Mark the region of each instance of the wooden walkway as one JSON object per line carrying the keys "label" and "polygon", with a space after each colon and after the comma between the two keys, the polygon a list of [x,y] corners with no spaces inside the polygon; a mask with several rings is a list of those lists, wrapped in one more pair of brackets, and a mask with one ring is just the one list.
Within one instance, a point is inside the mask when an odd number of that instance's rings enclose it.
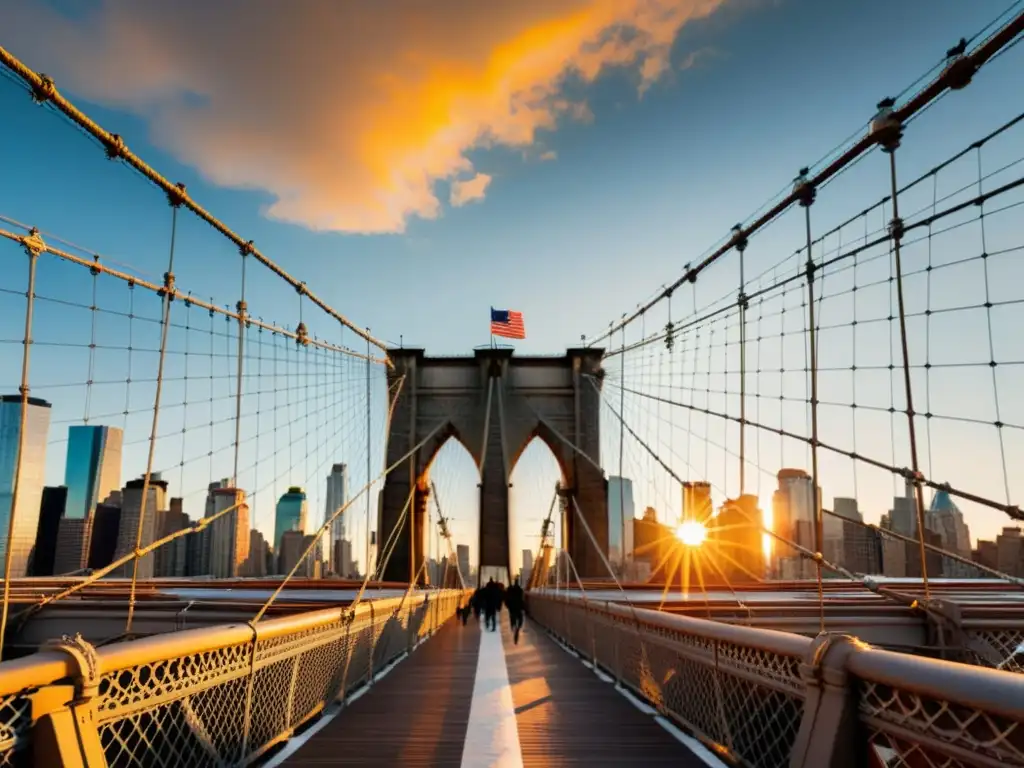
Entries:
{"label": "wooden walkway", "polygon": [[[466,745],[473,699],[481,647],[482,631],[472,619],[467,627],[451,621],[371,689],[313,735],[285,764],[291,766],[348,765],[400,766],[448,766],[456,768],[489,764]],[[500,765],[521,765],[525,768],[572,765],[705,767],[705,763],[576,659],[568,655],[531,622],[523,629],[519,645],[514,644],[503,612],[502,638],[522,762],[501,758]],[[479,736],[478,720],[473,722],[474,733]]]}

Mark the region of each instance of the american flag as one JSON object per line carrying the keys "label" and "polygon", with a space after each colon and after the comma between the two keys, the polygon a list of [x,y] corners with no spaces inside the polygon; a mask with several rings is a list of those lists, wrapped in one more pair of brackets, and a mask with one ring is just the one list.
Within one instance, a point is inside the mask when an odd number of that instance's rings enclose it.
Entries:
{"label": "american flag", "polygon": [[522,312],[507,310],[496,310],[492,308],[490,331],[491,335],[515,339],[525,339],[526,335]]}

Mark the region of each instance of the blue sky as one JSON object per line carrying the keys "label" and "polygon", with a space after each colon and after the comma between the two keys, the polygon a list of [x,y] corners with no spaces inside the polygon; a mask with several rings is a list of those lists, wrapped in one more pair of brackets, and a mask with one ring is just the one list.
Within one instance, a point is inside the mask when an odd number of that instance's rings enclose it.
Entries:
{"label": "blue sky", "polygon": [[[525,315],[528,338],[515,346],[523,354],[556,352],[600,331],[668,281],[791,180],[800,166],[813,163],[869,119],[879,98],[896,94],[938,62],[957,38],[974,34],[1004,9],[1007,3],[912,0],[847,3],[836,0],[735,0],[687,24],[673,37],[670,70],[638,95],[639,64],[610,69],[560,86],[575,101],[587,103],[588,120],[559,119],[553,128],[539,127],[526,143],[465,146],[472,173],[490,177],[483,199],[451,207],[443,191],[436,218],[406,215],[403,232],[372,234],[314,230],[263,215],[276,198],[247,178],[244,190],[206,180],[230,176],[230,170],[191,162],[158,127],[163,114],[151,94],[134,102],[82,86],[52,46],[18,34],[0,42],[36,69],[54,74],[61,89],[170,178],[186,183],[191,195],[318,292],[325,300],[382,339],[426,348],[430,354],[463,353],[487,341],[488,306],[516,308]],[[38,226],[158,279],[166,267],[170,214],[160,194],[127,168],[107,161],[94,143],[50,110],[34,106],[17,85],[0,78],[4,141],[0,142],[0,215]],[[911,125],[898,160],[908,179],[1017,113],[1022,51],[1016,48],[993,62],[965,92],[952,94]],[[200,223],[181,216],[175,271],[179,284],[228,305],[238,299],[239,257],[233,248]],[[537,444],[527,452],[513,479],[517,552],[539,526],[556,476],[553,459]],[[454,444],[446,448],[432,471],[455,522],[456,538],[476,544],[475,489],[470,461]],[[877,154],[832,186],[813,210],[816,218],[833,223],[884,195],[888,180]],[[246,294],[252,311],[295,328],[297,298],[262,269],[250,268]],[[780,260],[800,243],[802,222],[786,220],[753,241],[747,258],[751,274]],[[710,300],[733,290],[734,273],[724,267],[701,278],[700,295]],[[354,427],[337,442],[353,465],[365,462],[365,436]],[[87,296],[88,279],[53,270],[53,291]],[[314,333],[346,343],[334,325],[307,307],[304,318]],[[4,295],[5,337],[18,338],[20,304]],[[5,343],[4,386],[17,385],[17,348]],[[347,368],[350,380],[336,407],[354,409],[364,394]],[[91,5],[77,9],[67,28],[80,34],[99,11]],[[1003,519],[980,512],[979,532],[993,536]],[[1016,134],[999,151],[1019,158],[1021,139]],[[638,494],[637,505],[670,505],[672,500]],[[257,106],[262,83],[252,82],[245,107]],[[281,132],[270,145],[304,141],[303,136]],[[265,506],[255,520],[268,533],[271,517]],[[319,461],[298,472],[315,478],[328,449]],[[112,306],[125,298],[113,287],[103,299]],[[56,309],[39,323],[66,324]],[[4,277],[4,288],[20,285],[20,272]],[[13,3],[1,3],[0,18],[16,13]],[[35,373],[60,372],[56,358]],[[131,64],[131,47],[125,44],[119,64]],[[197,474],[186,483],[199,489],[207,479]],[[146,436],[149,424],[142,417],[133,427]],[[14,246],[0,246],[5,257],[17,257]],[[258,127],[263,118],[258,111],[248,117]],[[375,374],[377,402],[384,390]],[[265,131],[279,127],[271,115]],[[445,191],[452,178],[435,182]]]}

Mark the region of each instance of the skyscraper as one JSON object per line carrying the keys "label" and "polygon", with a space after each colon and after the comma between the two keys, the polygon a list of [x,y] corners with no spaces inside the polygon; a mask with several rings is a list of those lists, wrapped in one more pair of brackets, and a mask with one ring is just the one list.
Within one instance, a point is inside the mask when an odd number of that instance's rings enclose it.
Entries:
{"label": "skyscraper", "polygon": [[[159,511],[166,508],[166,500],[167,482],[162,480],[159,473],[151,473],[143,511],[143,490],[145,483],[144,477],[128,481],[121,493],[121,513],[119,523],[118,538],[114,561],[134,551],[137,539],[141,547],[149,546],[155,539]],[[154,574],[154,553],[148,553],[140,559],[137,574],[140,579],[152,578]],[[135,566],[130,560],[115,574],[131,579]],[[141,529],[141,538],[137,538]]]}
{"label": "skyscraper", "polygon": [[[783,468],[777,474],[778,488],[773,495],[773,531],[780,537],[791,541],[812,552],[817,550],[815,536],[817,508],[820,503],[821,490],[814,488],[812,478],[802,469]],[[815,573],[813,564],[788,545],[773,541],[772,546],[774,552],[776,576],[787,579],[811,578]]]}
{"label": "skyscraper", "polygon": [[[184,536],[172,540],[155,551],[154,572],[155,577],[182,577],[188,575],[188,542],[194,535]],[[155,535],[162,538],[189,527],[191,522],[188,515],[183,511],[182,497],[170,498],[169,509],[158,512]]]}
{"label": "skyscraper", "polygon": [[65,484],[68,488],[65,512],[58,530],[54,568],[56,574],[74,572],[87,566],[96,506],[107,499],[112,492],[120,488],[121,476],[123,432],[118,427],[75,425],[69,428],[65,473]]}
{"label": "skyscraper", "polygon": [[696,482],[684,482],[683,487],[683,520],[695,520],[702,523],[706,522],[713,514],[713,510],[711,494],[711,485],[707,482],[700,481]]}
{"label": "skyscraper", "polygon": [[[529,585],[533,567],[533,562],[534,558],[532,550],[528,549],[522,549],[522,556],[521,579],[521,586],[525,587]],[[630,523],[630,527],[632,527],[632,523]]]}
{"label": "skyscraper", "polygon": [[[329,519],[347,502],[348,476],[347,465],[343,463],[333,465],[331,472],[327,478],[325,509],[325,522]],[[330,554],[331,564],[331,569],[334,573],[346,576],[351,568],[351,546],[347,551],[349,552],[348,563],[342,563],[335,556],[344,550],[336,546],[338,541],[348,540],[347,513],[341,513],[331,525],[327,549]]]}
{"label": "skyscraper", "polygon": [[244,574],[243,567],[249,555],[250,545],[249,516],[244,490],[233,488],[219,488],[212,491],[214,506],[213,514],[225,512],[210,524],[209,546],[210,550],[210,575],[216,578],[234,578]]}
{"label": "skyscraper", "polygon": [[[27,398],[24,437],[21,433],[21,395],[0,395],[0,563],[7,557],[8,532],[13,518],[10,542],[12,555],[11,564],[11,577],[22,577],[28,574],[31,556],[36,540],[44,482],[47,441],[51,410],[50,402],[37,398]],[[17,499],[13,499],[16,477],[18,482]],[[19,443],[23,444],[19,457]]]}
{"label": "skyscraper", "polygon": [[48,487],[43,488],[38,526],[30,576],[50,576],[55,574],[54,566],[58,529],[64,513],[67,491],[65,486]]}
{"label": "skyscraper", "polygon": [[758,497],[746,493],[736,499],[726,501],[709,530],[707,556],[713,564],[704,565],[704,579],[719,583],[724,576],[727,583],[742,583],[764,578],[765,564],[761,525],[762,513],[758,506]]}
{"label": "skyscraper", "polygon": [[633,529],[632,520],[635,518],[632,481],[627,478],[612,476],[608,478],[608,492],[607,506],[609,518],[608,523],[608,555],[610,563],[623,567],[629,554],[633,552]]}
{"label": "skyscraper", "polygon": [[286,493],[281,496],[276,507],[274,539],[274,551],[277,555],[279,564],[281,561],[281,553],[282,537],[288,531],[297,531],[304,534],[306,527],[307,505],[306,495],[302,487],[290,487]]}
{"label": "skyscraper", "polygon": [[470,553],[469,546],[464,544],[456,544],[457,562],[462,578],[468,586],[470,582]]}

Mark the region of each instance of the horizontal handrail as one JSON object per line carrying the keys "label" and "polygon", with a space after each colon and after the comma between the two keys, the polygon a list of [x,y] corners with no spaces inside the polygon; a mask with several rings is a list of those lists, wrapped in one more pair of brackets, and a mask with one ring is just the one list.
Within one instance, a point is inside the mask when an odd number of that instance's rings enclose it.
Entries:
{"label": "horizontal handrail", "polygon": [[41,651],[28,656],[0,663],[0,697],[50,684],[73,675],[78,669],[77,665],[68,654],[56,651]]}
{"label": "horizontal handrail", "polygon": [[[255,630],[248,624],[236,623],[169,632],[135,640],[128,640],[97,648],[96,653],[100,667],[100,673],[116,671],[139,665],[190,654],[211,651],[256,640],[266,640],[325,626],[340,620],[349,609],[344,607],[317,610],[268,620],[255,626]],[[67,653],[44,650],[21,658],[0,663],[0,696],[48,685],[74,674],[78,667]],[[401,604],[402,598],[392,597],[381,600],[364,602],[353,608],[353,622],[374,613],[384,614]],[[410,595],[407,601],[411,608],[418,606],[429,598],[426,594]]]}
{"label": "horizontal handrail", "polygon": [[967,706],[989,713],[1002,715],[1017,720],[1024,720],[1024,676],[994,669],[925,657],[908,655],[866,646],[851,653],[846,669],[864,681],[882,684],[905,691]]}
{"label": "horizontal handrail", "polygon": [[[596,603],[592,600],[587,603],[591,612],[603,612],[627,622],[660,629],[666,629],[737,645],[742,645],[769,651],[780,655],[801,658],[807,653],[812,644],[812,640],[804,636],[768,629],[729,624],[677,614],[665,613],[657,610],[613,603]],[[546,594],[536,590],[530,593],[532,598],[538,598],[582,606],[584,602],[580,599]]]}

